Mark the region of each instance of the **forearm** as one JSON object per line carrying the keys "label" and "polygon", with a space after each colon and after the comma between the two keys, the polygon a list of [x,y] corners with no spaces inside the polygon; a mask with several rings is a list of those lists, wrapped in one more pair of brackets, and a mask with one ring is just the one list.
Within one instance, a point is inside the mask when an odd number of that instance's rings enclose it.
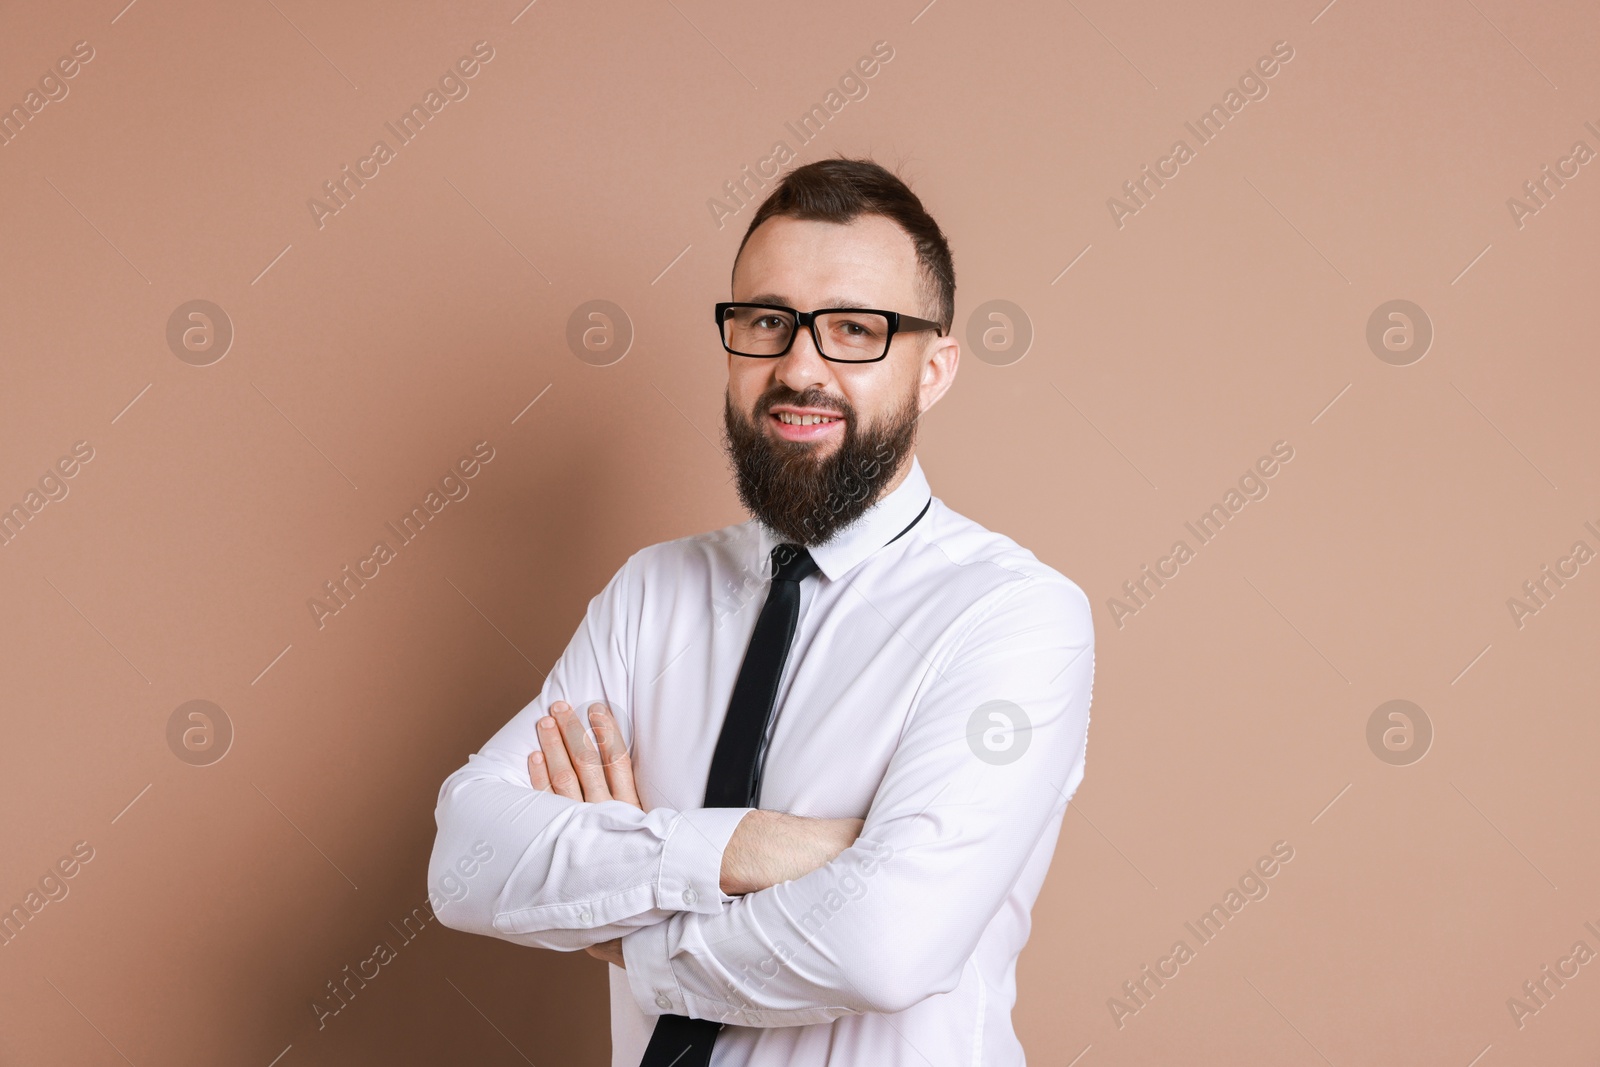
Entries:
{"label": "forearm", "polygon": [[682,915],[633,931],[621,939],[622,955],[636,1001],[645,1011],[665,1011],[742,1026],[773,1027],[825,1024],[847,1015],[900,1010],[899,961],[884,949],[899,940],[896,913],[905,914],[906,885],[894,885],[884,871],[901,863],[888,843],[860,840],[834,860],[805,875],[736,899],[714,916]]}
{"label": "forearm", "polygon": [[[730,895],[752,893],[801,877],[830,862],[854,842],[863,824],[862,818],[820,819],[758,809],[749,811],[738,824],[724,851],[721,870],[721,890]],[[591,955],[620,967],[626,968],[620,937],[646,922],[628,924],[628,928],[616,931],[617,936],[599,940],[600,931],[594,931],[596,942],[584,944]],[[659,921],[670,918],[670,914],[662,914]]]}
{"label": "forearm", "polygon": [[719,883],[722,892],[731,895],[751,893],[801,877],[828,863],[853,844],[860,832],[864,820],[857,818],[823,819],[758,809],[750,811],[739,823],[724,849]]}

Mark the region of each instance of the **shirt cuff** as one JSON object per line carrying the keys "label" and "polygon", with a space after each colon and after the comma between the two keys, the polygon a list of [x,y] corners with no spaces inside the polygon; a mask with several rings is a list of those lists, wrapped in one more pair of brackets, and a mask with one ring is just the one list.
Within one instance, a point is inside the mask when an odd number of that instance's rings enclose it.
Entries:
{"label": "shirt cuff", "polygon": [[637,928],[620,939],[627,979],[633,996],[641,1011],[650,1016],[668,1014],[687,1015],[685,997],[671,968],[668,950],[668,929],[672,919]]}
{"label": "shirt cuff", "polygon": [[720,878],[724,851],[736,828],[751,808],[700,808],[684,810],[670,828],[664,842],[656,890],[656,905],[659,909],[713,914],[734,898],[720,891]]}

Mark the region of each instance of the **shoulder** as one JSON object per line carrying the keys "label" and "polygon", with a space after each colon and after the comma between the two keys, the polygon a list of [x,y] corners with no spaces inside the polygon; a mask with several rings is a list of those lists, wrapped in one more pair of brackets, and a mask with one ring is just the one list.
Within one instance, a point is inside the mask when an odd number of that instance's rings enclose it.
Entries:
{"label": "shoulder", "polygon": [[975,616],[1010,615],[1067,626],[1087,636],[1092,635],[1092,611],[1089,599],[1077,583],[1007,535],[989,529],[953,509],[935,496],[920,533],[909,552],[932,587],[960,590],[972,601]]}

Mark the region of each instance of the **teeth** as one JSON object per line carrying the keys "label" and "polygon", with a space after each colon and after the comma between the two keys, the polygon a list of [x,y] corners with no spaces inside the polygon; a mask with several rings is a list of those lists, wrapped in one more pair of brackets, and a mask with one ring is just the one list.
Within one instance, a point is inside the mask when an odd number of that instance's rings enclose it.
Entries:
{"label": "teeth", "polygon": [[838,421],[837,418],[812,415],[798,415],[788,412],[781,412],[777,415],[784,423],[792,425],[811,425]]}

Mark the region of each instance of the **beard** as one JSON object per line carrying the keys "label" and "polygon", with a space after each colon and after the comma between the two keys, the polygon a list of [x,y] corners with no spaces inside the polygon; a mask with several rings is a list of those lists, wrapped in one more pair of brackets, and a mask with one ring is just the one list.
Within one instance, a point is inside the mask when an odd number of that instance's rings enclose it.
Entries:
{"label": "beard", "polygon": [[[916,382],[902,406],[863,430],[855,409],[844,399],[831,397],[816,388],[799,394],[780,384],[757,401],[750,417],[734,409],[730,395],[725,397],[724,444],[735,470],[738,495],[745,507],[784,541],[810,548],[824,544],[862,515],[873,504],[910,454],[920,413]],[[844,423],[843,440],[831,454],[819,457],[816,443],[780,439],[765,428],[770,408],[779,404],[839,410]]]}

